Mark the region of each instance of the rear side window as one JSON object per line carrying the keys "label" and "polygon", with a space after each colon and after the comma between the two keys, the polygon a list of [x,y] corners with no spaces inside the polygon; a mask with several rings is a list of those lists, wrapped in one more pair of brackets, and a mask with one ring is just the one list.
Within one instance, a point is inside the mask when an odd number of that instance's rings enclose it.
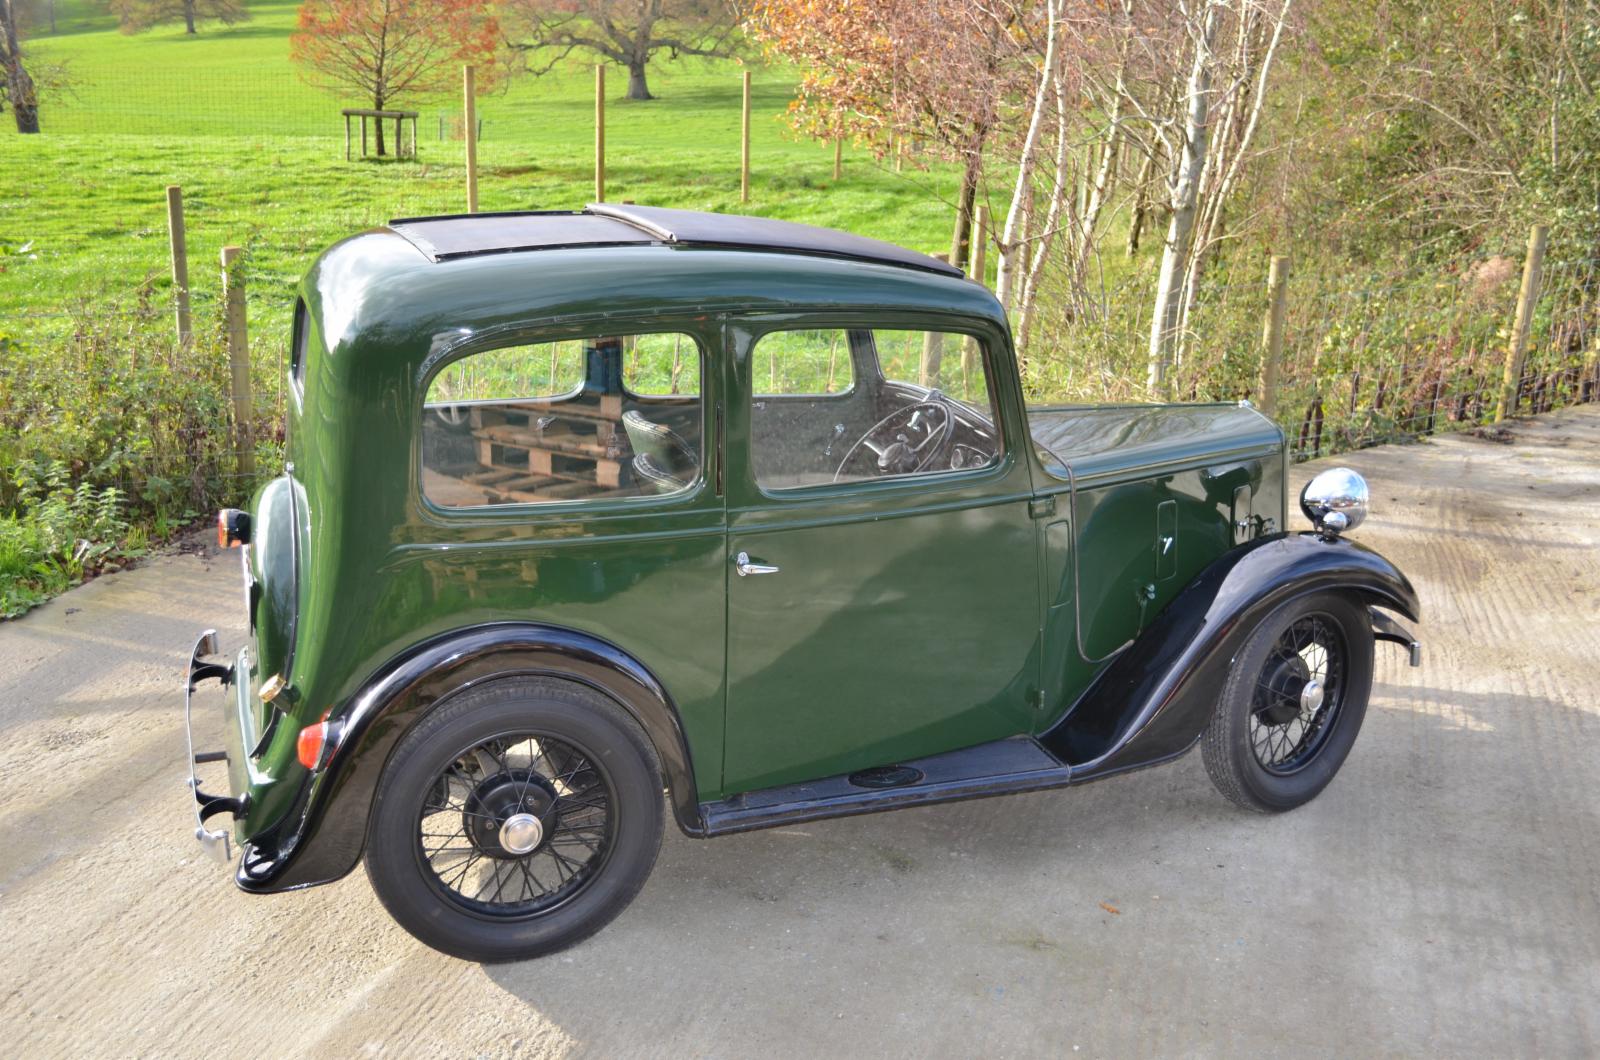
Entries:
{"label": "rear side window", "polygon": [[678,494],[698,484],[702,459],[701,349],[693,336],[676,332],[634,335],[605,335],[505,347],[472,354],[445,366],[429,384],[422,413],[423,493],[434,505],[450,508],[587,501]]}

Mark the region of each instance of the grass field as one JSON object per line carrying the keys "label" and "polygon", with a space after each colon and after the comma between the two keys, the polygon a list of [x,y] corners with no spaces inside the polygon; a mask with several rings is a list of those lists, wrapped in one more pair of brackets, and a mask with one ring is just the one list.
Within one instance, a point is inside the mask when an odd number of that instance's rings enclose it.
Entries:
{"label": "grass field", "polygon": [[[341,107],[363,104],[304,85],[286,57],[296,4],[258,1],[252,21],[235,27],[203,26],[197,38],[186,38],[178,25],[128,37],[92,8],[64,4],[56,37],[37,37],[30,46],[37,59],[64,65],[73,81],[71,95],[43,108],[44,135],[28,138],[0,131],[0,327],[25,337],[49,332],[64,306],[83,298],[127,298],[142,287],[161,300],[168,290],[164,186],[183,184],[188,218],[192,285],[199,305],[215,298],[217,251],[226,243],[245,245],[249,254],[253,323],[273,336],[282,332],[291,287],[320,248],[345,235],[394,217],[464,210],[462,144],[439,136],[440,115],[455,115],[459,99],[420,100],[420,160],[344,162]],[[620,70],[608,74],[608,200],[754,213],[844,228],[934,252],[948,248],[954,174],[944,165],[895,173],[847,146],[844,179],[834,184],[831,146],[796,139],[782,120],[794,80],[785,70],[754,67],[751,203],[738,202],[740,70],[733,62],[661,61],[652,67],[653,102],[626,102]],[[542,78],[523,78],[481,100],[480,209],[499,210],[578,207],[593,197],[593,72],[587,62],[578,61]]]}

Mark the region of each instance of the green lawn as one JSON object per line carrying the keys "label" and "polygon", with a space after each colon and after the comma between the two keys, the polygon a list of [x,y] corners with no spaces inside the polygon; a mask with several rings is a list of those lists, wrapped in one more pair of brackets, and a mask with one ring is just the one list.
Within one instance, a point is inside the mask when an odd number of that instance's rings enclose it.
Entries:
{"label": "green lawn", "polygon": [[[126,37],[92,10],[63,5],[59,35],[34,39],[33,55],[66,66],[74,81],[71,97],[45,105],[40,137],[0,132],[0,324],[22,337],[49,332],[63,306],[82,298],[128,298],[143,286],[161,300],[169,287],[163,188],[183,184],[187,206],[192,284],[201,305],[215,297],[215,262],[224,243],[244,244],[250,255],[253,323],[272,334],[281,334],[292,285],[320,249],[342,236],[397,216],[461,212],[465,203],[462,143],[439,137],[441,115],[455,116],[458,98],[420,100],[420,162],[344,162],[340,107],[362,104],[303,85],[286,57],[295,4],[254,3],[254,20],[235,27],[207,26],[193,39],[174,26]],[[948,167],[894,173],[847,146],[844,177],[833,182],[831,146],[796,139],[783,120],[794,78],[785,70],[755,67],[751,203],[738,202],[740,68],[733,63],[684,60],[653,65],[654,102],[626,102],[620,70],[608,73],[608,198],[656,205],[756,213],[843,228],[935,252],[948,248],[954,175]],[[576,208],[593,197],[593,67],[576,59],[568,67],[481,98],[480,209]]]}

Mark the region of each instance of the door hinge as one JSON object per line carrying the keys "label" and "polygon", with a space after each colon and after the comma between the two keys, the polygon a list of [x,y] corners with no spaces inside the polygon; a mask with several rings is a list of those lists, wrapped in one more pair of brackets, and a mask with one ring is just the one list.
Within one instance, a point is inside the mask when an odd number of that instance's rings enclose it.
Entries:
{"label": "door hinge", "polygon": [[1045,694],[1044,690],[1035,688],[1028,691],[1026,698],[1028,704],[1033,710],[1039,711],[1044,709],[1045,701]]}
{"label": "door hinge", "polygon": [[1031,499],[1029,505],[1029,513],[1031,518],[1036,519],[1046,518],[1052,516],[1056,513],[1056,499],[1054,495]]}

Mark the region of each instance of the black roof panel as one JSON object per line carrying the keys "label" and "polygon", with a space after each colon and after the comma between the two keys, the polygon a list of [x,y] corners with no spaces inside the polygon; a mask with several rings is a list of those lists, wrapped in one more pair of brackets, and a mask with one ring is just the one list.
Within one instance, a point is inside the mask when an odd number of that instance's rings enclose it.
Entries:
{"label": "black roof panel", "polygon": [[630,205],[592,204],[583,211],[518,212],[401,219],[391,221],[389,227],[434,261],[486,254],[530,250],[655,243],[785,251],[891,264],[961,277],[962,271],[937,259],[896,245],[827,228],[765,218]]}

